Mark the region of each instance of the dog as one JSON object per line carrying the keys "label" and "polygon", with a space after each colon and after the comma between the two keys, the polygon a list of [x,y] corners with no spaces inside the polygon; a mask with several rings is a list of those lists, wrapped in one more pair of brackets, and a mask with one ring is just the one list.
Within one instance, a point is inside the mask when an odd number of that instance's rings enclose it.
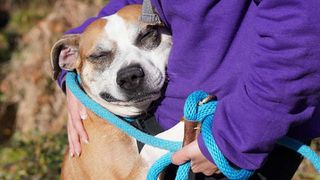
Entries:
{"label": "dog", "polygon": [[[151,103],[160,97],[162,88],[166,79],[165,69],[172,44],[171,36],[167,35],[161,26],[145,24],[139,21],[141,10],[141,5],[128,5],[112,15],[98,19],[89,25],[81,35],[67,35],[56,42],[52,49],[51,60],[54,70],[64,69],[77,72],[81,80],[81,86],[88,96],[108,110],[119,116],[126,117],[134,117],[147,111]],[[123,179],[145,179],[150,165],[167,151],[146,146],[139,155],[136,141],[106,121],[89,111],[87,119],[83,123],[91,143],[81,145],[82,152],[80,157],[71,158],[66,151],[62,167],[61,179]],[[157,135],[165,139],[183,140],[183,125],[179,124],[171,130]],[[61,49],[68,49],[68,56],[58,60]]]}

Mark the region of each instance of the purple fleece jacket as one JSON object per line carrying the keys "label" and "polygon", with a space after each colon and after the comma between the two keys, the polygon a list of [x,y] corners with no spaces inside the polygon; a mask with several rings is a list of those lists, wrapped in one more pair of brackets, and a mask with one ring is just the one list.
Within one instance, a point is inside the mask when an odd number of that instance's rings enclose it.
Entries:
{"label": "purple fleece jacket", "polygon": [[[218,97],[219,103],[212,127],[212,131],[218,146],[227,159],[239,167],[249,169],[257,169],[261,166],[277,140],[283,136],[288,135],[301,140],[308,140],[320,136],[320,6],[320,0],[238,0],[234,1],[204,0],[191,1],[179,0],[152,0],[153,5],[173,35],[173,45],[168,64],[168,73],[170,81],[166,90],[164,100],[160,103],[155,116],[165,130],[175,125],[182,115],[184,102],[187,96],[195,90],[204,90]],[[98,16],[87,20],[84,24],[66,33],[81,33],[87,25],[99,17],[112,14],[127,4],[141,3],[143,0],[110,0],[109,4],[102,9]],[[200,135],[199,138],[199,146],[203,154],[212,161]]]}

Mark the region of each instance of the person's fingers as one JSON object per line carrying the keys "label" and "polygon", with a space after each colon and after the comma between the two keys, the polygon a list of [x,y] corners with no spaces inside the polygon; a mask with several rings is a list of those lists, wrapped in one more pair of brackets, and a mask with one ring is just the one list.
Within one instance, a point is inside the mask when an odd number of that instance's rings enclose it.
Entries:
{"label": "person's fingers", "polygon": [[[67,128],[68,136],[69,150],[69,154],[72,158],[73,157],[75,153],[72,140],[71,139],[70,126],[68,122]],[[68,119],[68,121],[71,121],[71,119]]]}
{"label": "person's fingers", "polygon": [[172,157],[172,163],[176,165],[180,165],[185,163],[186,162],[190,160],[189,153],[189,147],[188,145],[184,147],[180,150],[174,153]]}
{"label": "person's fingers", "polygon": [[79,102],[78,101],[79,114],[81,119],[83,120],[87,119],[87,112],[85,106]]}
{"label": "person's fingers", "polygon": [[77,133],[80,137],[82,141],[86,144],[90,143],[88,141],[88,137],[83,125],[82,120],[81,121],[80,116],[76,116],[78,117],[76,118],[71,117],[73,118],[72,121],[73,126],[75,129]]}
{"label": "person's fingers", "polygon": [[71,117],[72,122],[73,121],[78,118],[79,119],[80,119],[77,99],[74,96],[69,90],[67,87],[66,91],[67,97],[67,105],[68,111]]}
{"label": "person's fingers", "polygon": [[73,126],[72,121],[68,121],[69,123],[69,133],[67,134],[70,134],[70,138],[73,146],[74,151],[77,156],[80,156],[81,150],[80,142],[79,137],[77,133],[75,128]]}
{"label": "person's fingers", "polygon": [[201,171],[198,165],[194,164],[196,165],[192,165],[191,167],[191,171],[194,173],[200,173]]}
{"label": "person's fingers", "polygon": [[217,172],[213,170],[206,170],[202,172],[204,175],[209,176],[213,175],[213,174]]}
{"label": "person's fingers", "polygon": [[202,163],[198,164],[196,163],[192,163],[191,169],[193,173],[202,173],[207,176],[209,176],[215,173],[218,173],[218,168],[214,167],[212,167],[212,165],[208,163]]}
{"label": "person's fingers", "polygon": [[211,163],[211,162],[209,163],[204,163],[202,166],[203,169],[205,169],[201,172],[207,176],[211,176],[213,174],[218,173],[219,170],[218,169],[216,166],[212,166]]}
{"label": "person's fingers", "polygon": [[[85,130],[81,119],[85,119],[87,115],[85,107],[77,100],[71,92],[67,89],[68,107],[68,112],[70,113],[73,127],[71,129],[75,128],[76,132],[84,143],[88,144],[89,141],[88,136]],[[80,117],[81,115],[82,117],[82,118]]]}
{"label": "person's fingers", "polygon": [[191,167],[191,171],[194,173],[202,173],[207,176],[210,176],[215,173],[219,173],[219,170],[217,168],[213,168],[210,166],[207,165],[209,164],[192,164]]}
{"label": "person's fingers", "polygon": [[188,145],[189,153],[189,157],[191,160],[191,168],[192,172],[197,173],[202,173],[208,176],[209,176],[217,172],[218,170],[217,166],[208,160],[206,158],[201,152],[198,145],[197,141],[194,141]]}

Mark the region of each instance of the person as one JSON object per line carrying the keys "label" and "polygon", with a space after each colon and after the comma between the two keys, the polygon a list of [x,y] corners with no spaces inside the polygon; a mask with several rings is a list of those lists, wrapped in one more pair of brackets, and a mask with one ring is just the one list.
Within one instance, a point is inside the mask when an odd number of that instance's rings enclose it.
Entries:
{"label": "person", "polygon": [[[196,90],[203,90],[218,97],[218,105],[212,126],[212,132],[218,146],[228,161],[236,167],[252,170],[256,170],[252,179],[291,179],[302,159],[299,155],[284,148],[275,145],[277,140],[286,135],[308,143],[312,139],[320,136],[320,0],[305,1],[301,0],[263,0],[217,1],[151,0],[152,4],[172,35],[173,43],[167,70],[170,79],[163,98],[157,107],[154,117],[164,130],[168,129],[176,124],[183,115],[183,105],[186,98],[190,93]],[[208,176],[194,174],[195,179],[217,179],[225,177],[217,177],[218,170],[200,135],[196,141],[174,154],[173,159],[174,164],[180,164],[190,159],[193,173],[203,173]],[[69,115],[68,126],[68,135],[71,155],[80,154],[80,138],[84,143],[89,141],[80,119],[85,119],[85,109],[67,89],[67,98]],[[69,30],[67,34],[81,33],[88,24],[100,17],[113,14],[122,7],[129,4],[141,4],[143,0],[111,0],[97,16],[87,20],[79,27]],[[59,78],[59,83],[62,87],[65,72],[61,72]],[[61,56],[66,54],[62,51]]]}

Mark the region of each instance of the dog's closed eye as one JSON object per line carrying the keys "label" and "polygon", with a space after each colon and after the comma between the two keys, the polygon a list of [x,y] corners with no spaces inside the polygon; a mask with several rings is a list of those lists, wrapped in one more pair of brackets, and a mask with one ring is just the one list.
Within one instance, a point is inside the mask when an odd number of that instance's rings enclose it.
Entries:
{"label": "dog's closed eye", "polygon": [[87,60],[93,63],[97,63],[99,64],[104,62],[105,61],[112,61],[114,55],[112,51],[96,51],[98,52],[94,52],[87,57]]}
{"label": "dog's closed eye", "polygon": [[113,51],[97,50],[99,51],[95,51],[86,57],[86,60],[93,65],[94,65],[95,69],[99,70],[100,71],[104,70],[105,68],[110,66],[114,59],[114,53]]}
{"label": "dog's closed eye", "polygon": [[137,47],[149,50],[151,50],[157,47],[158,47],[161,42],[161,35],[159,31],[157,26],[150,26],[150,25],[143,29],[141,30],[138,35],[135,41],[135,44]]}

